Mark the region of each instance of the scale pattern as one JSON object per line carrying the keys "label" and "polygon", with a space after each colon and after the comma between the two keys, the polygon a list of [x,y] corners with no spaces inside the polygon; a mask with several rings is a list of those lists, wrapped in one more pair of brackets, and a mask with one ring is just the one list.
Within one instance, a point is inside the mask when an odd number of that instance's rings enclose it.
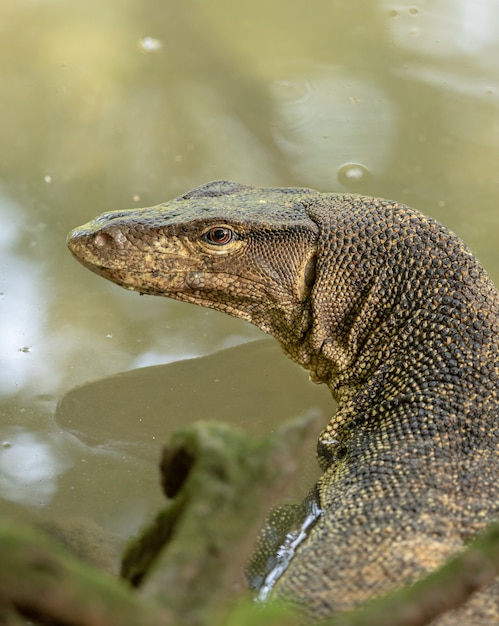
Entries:
{"label": "scale pattern", "polygon": [[[159,207],[106,214],[70,234],[69,249],[87,267],[126,288],[201,304],[250,321],[277,338],[288,356],[309,370],[312,380],[327,384],[339,407],[318,440],[318,458],[324,473],[311,494],[322,512],[271,593],[297,603],[313,618],[327,617],[412,581],[439,566],[499,516],[499,294],[481,265],[459,238],[437,222],[402,204],[363,196],[324,194],[306,189],[255,188],[217,180]],[[462,608],[436,621],[440,626],[464,623],[491,625],[499,621],[499,591],[496,586],[476,595]],[[252,568],[266,559],[255,555]],[[273,532],[263,532],[263,544]],[[261,545],[261,556],[270,548]]]}

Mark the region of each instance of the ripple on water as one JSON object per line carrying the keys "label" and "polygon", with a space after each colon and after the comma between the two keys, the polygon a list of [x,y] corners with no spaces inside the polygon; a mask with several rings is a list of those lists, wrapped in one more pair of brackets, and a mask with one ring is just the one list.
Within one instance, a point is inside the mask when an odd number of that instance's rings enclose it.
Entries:
{"label": "ripple on water", "polygon": [[275,81],[271,86],[271,96],[274,106],[274,118],[273,133],[275,141],[299,181],[308,186],[331,190],[345,188],[351,191],[362,191],[365,184],[386,170],[392,157],[397,120],[395,109],[388,96],[380,86],[367,77],[349,74],[345,69],[335,66],[317,66],[313,65],[299,76]]}

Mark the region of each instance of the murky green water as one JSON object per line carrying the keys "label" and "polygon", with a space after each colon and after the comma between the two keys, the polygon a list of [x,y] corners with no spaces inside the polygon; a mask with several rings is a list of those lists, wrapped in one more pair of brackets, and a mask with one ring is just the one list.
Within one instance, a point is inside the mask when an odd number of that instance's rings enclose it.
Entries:
{"label": "murky green water", "polygon": [[[262,389],[258,362],[239,349],[227,356],[235,396],[206,396],[211,383],[211,365],[165,369],[164,383],[155,381],[166,397],[164,410],[148,401],[156,393],[148,378],[128,378],[138,403],[123,409],[124,390],[113,382],[87,388],[70,411],[55,417],[55,405],[71,388],[127,370],[202,355],[262,337],[259,331],[242,322],[188,305],[130,294],[87,272],[71,258],[65,247],[66,232],[102,211],[155,204],[217,177],[261,185],[295,185],[380,195],[406,202],[445,222],[470,244],[499,283],[499,208],[499,5],[495,0],[412,2],[319,0],[313,3],[258,0],[250,4],[218,0],[163,0],[53,1],[3,0],[0,9],[2,97],[0,101],[0,269],[0,493],[2,510],[15,510],[25,515],[88,517],[123,538],[132,532],[161,502],[155,467],[158,442],[167,437],[172,427],[205,416],[208,400],[222,418],[240,422],[241,406],[252,395],[253,429],[264,431],[274,426],[264,416],[282,417],[268,397],[288,396],[283,414],[318,409],[325,417],[329,406],[323,389],[289,383],[294,372]],[[274,352],[275,368],[285,367],[285,358]]]}

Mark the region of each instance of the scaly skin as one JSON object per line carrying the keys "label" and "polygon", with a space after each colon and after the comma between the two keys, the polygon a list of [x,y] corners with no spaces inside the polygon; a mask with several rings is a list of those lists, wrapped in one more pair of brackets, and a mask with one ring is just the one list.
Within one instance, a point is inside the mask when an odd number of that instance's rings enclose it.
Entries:
{"label": "scaly skin", "polygon": [[[464,244],[443,226],[402,204],[362,196],[325,194],[306,189],[255,188],[222,181],[204,185],[173,201],[153,208],[109,213],[72,232],[67,244],[78,260],[93,271],[126,288],[200,304],[248,320],[277,338],[288,356],[309,370],[313,381],[326,383],[340,407],[318,439],[318,457],[324,473],[314,492],[322,512],[271,594],[298,602],[311,616],[322,618],[357,605],[435,569],[499,516],[499,295],[484,270]],[[440,619],[437,624],[496,624],[499,620],[499,595],[496,587],[475,595],[465,607]]]}

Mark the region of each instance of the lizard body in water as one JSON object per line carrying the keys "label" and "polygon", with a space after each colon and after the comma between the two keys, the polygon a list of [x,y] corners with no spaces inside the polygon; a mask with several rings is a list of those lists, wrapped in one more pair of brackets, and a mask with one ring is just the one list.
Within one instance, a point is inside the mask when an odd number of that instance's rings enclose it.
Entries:
{"label": "lizard body in water", "polygon": [[[201,304],[247,320],[276,337],[288,356],[310,371],[313,381],[326,383],[340,406],[318,440],[318,458],[324,473],[313,491],[322,511],[274,587],[273,595],[302,603],[313,617],[322,618],[357,605],[435,569],[499,515],[499,295],[485,271],[462,241],[435,221],[402,204],[368,197],[321,193],[307,189],[254,188],[223,180],[202,186],[166,204],[151,208],[107,213],[71,233],[68,245],[78,260],[93,271],[128,289]],[[491,625],[499,620],[499,594],[497,586],[476,594],[463,608],[439,619],[438,624],[470,623]]]}

